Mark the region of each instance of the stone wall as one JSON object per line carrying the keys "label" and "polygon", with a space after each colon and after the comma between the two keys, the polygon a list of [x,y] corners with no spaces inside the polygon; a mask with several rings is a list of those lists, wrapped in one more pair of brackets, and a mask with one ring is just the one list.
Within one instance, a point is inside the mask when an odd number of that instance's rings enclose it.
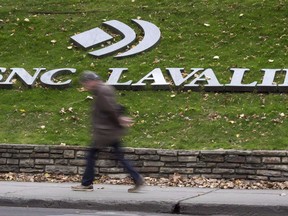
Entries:
{"label": "stone wall", "polygon": [[[288,151],[238,151],[234,150],[212,151],[196,151],[149,149],[142,149],[124,148],[125,156],[142,175],[153,177],[168,177],[176,173],[189,177],[202,175],[208,178],[222,178],[229,179],[233,178],[259,180],[280,181],[288,181]],[[66,146],[25,145],[20,145],[0,144],[0,172],[42,173],[77,174],[82,174],[85,167],[85,160],[86,148],[82,147]],[[115,159],[111,150],[108,149],[101,152],[98,159],[94,170],[101,175],[106,175],[124,177],[126,174],[122,167]]]}

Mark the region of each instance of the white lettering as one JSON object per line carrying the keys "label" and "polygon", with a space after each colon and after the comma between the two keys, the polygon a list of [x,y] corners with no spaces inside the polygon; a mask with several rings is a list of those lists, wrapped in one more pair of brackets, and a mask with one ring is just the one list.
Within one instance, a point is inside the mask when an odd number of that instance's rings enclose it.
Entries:
{"label": "white lettering", "polygon": [[34,68],[36,71],[32,77],[25,69],[21,68],[11,68],[12,71],[8,77],[5,82],[0,82],[0,85],[4,85],[4,86],[8,87],[13,85],[12,79],[17,75],[22,81],[23,83],[29,87],[31,87],[35,84],[36,80],[37,77],[42,70],[45,70],[45,68]]}
{"label": "white lettering", "polygon": [[134,84],[132,84],[132,86],[138,88],[143,88],[141,87],[146,86],[146,82],[145,84],[144,81],[154,81],[151,85],[152,87],[156,87],[161,89],[165,89],[169,88],[169,84],[165,79],[160,68],[156,68],[153,70],[136,83]]}
{"label": "white lettering", "polygon": [[181,85],[186,81],[193,76],[198,72],[202,70],[204,69],[202,68],[191,68],[191,72],[192,71],[190,74],[186,75],[186,76],[184,79],[182,73],[184,72],[184,68],[166,68],[166,69],[169,73],[175,85],[175,86],[179,86]]}
{"label": "white lettering", "polygon": [[250,71],[249,69],[245,68],[232,68],[230,69],[233,74],[232,77],[230,84],[226,84],[225,87],[225,91],[254,91],[257,83],[257,81],[255,81],[249,84],[242,84],[242,81],[245,73]]}
{"label": "white lettering", "polygon": [[[217,89],[219,90],[223,90],[223,85],[220,84],[217,78],[214,73],[214,71],[210,68],[205,70],[201,73],[201,74],[188,84],[184,85],[186,87],[198,87],[198,89],[200,85],[201,85],[203,85],[204,89],[208,90],[212,90],[217,91]],[[200,83],[201,84],[199,85],[198,83]]]}
{"label": "white lettering", "polygon": [[118,89],[129,89],[130,85],[132,84],[132,80],[130,80],[124,83],[119,83],[119,80],[123,72],[129,71],[128,70],[127,68],[110,68],[109,70],[111,71],[111,75],[110,75],[108,80],[107,80],[106,84],[111,85],[112,85]]}
{"label": "white lettering", "polygon": [[60,69],[56,69],[48,71],[41,76],[40,79],[41,83],[45,86],[54,87],[60,88],[58,87],[66,87],[70,85],[71,81],[71,79],[68,80],[64,82],[59,81],[55,82],[54,81],[55,77],[61,75],[68,73],[75,73],[76,71],[76,69],[70,68],[64,68]]}

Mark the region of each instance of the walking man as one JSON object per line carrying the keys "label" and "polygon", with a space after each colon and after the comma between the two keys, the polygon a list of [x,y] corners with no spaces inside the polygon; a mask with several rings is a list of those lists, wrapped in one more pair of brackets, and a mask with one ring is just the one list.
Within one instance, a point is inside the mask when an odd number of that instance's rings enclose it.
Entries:
{"label": "walking man", "polygon": [[76,186],[72,186],[72,190],[77,191],[93,191],[93,183],[95,176],[94,169],[95,163],[95,159],[98,155],[100,149],[107,147],[113,147],[116,158],[121,162],[123,166],[128,172],[132,178],[135,184],[132,188],[128,189],[128,192],[138,192],[140,188],[144,183],[142,176],[136,171],[124,157],[121,147],[121,138],[125,133],[126,128],[130,126],[132,122],[130,118],[122,116],[119,109],[119,106],[116,102],[115,95],[113,87],[106,85],[95,72],[86,71],[81,75],[80,81],[84,88],[92,93],[94,98],[92,108],[92,143],[87,155],[85,171],[83,175],[81,185]]}

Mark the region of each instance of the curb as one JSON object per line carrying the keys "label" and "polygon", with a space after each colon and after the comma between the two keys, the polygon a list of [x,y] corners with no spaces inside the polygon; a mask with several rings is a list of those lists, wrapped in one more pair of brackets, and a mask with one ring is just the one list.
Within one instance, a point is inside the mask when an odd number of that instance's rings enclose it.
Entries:
{"label": "curb", "polygon": [[23,199],[5,199],[1,198],[0,201],[0,206],[19,207],[27,207],[50,208],[82,209],[88,210],[111,211],[126,211],[135,212],[156,213],[160,213],[192,215],[218,215],[241,216],[245,215],[262,216],[286,216],[288,212],[288,206],[277,206],[241,205],[209,204],[186,204],[181,202],[177,204],[170,202],[134,202],[136,203],[114,202],[109,203],[105,202],[93,202],[85,200],[75,201],[64,200],[60,201],[56,200],[36,199],[31,199],[27,200]]}
{"label": "curb", "polygon": [[250,206],[244,205],[238,205],[212,204],[207,204],[209,205],[203,204],[191,204],[193,205],[180,204],[180,209],[179,213],[181,214],[185,214],[206,215],[217,215],[238,216],[247,216],[251,215],[256,216],[287,216],[288,214],[288,203],[287,206],[270,206],[248,205]]}
{"label": "curb", "polygon": [[31,199],[27,200],[23,199],[5,199],[1,198],[0,201],[0,206],[17,207],[52,208],[78,209],[92,210],[107,211],[127,211],[136,212],[159,213],[176,213],[175,208],[177,204],[170,202],[137,202],[133,203],[117,202],[113,202],[109,203],[105,202],[94,202],[83,200],[75,202],[75,201],[64,200],[60,201],[56,200],[36,199]]}

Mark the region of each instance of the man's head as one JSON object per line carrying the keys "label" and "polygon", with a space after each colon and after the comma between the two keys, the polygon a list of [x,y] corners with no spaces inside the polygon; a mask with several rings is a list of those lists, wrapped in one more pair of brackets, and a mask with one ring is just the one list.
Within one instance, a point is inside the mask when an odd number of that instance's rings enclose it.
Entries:
{"label": "man's head", "polygon": [[94,90],[99,82],[101,82],[101,78],[94,72],[90,71],[84,71],[81,75],[80,79],[80,83],[84,86],[83,87],[89,91],[92,90]]}

